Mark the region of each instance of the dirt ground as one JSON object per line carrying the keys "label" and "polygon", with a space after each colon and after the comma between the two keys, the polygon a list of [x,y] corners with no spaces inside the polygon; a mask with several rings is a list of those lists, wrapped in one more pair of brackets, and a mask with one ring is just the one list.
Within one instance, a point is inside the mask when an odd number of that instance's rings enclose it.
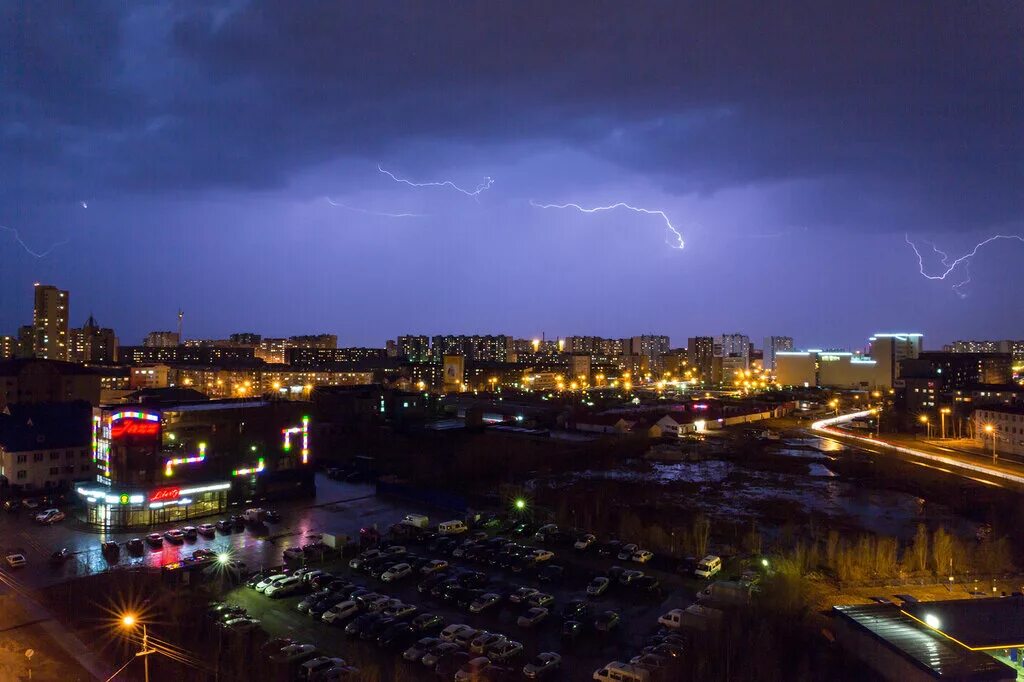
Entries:
{"label": "dirt ground", "polygon": [[[88,672],[67,656],[34,619],[23,611],[10,595],[0,595],[0,680],[9,681],[28,680],[48,682],[84,682],[92,679]],[[32,652],[31,658],[26,656],[27,650]]]}

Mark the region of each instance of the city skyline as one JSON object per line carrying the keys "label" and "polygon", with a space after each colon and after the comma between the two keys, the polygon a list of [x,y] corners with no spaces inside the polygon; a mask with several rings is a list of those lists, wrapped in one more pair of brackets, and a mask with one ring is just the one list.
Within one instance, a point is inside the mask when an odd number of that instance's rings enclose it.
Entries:
{"label": "city skyline", "polygon": [[654,5],[641,13],[613,5],[587,9],[541,3],[491,9],[400,7],[404,22],[362,5],[276,6],[88,5],[71,18],[60,9],[10,7],[2,26],[5,90],[0,151],[1,328],[14,329],[25,313],[20,293],[34,281],[52,281],[79,294],[78,324],[91,313],[129,338],[169,327],[180,306],[197,335],[214,336],[245,327],[282,335],[310,327],[332,329],[358,345],[408,329],[575,331],[612,337],[650,328],[680,339],[697,331],[733,328],[851,346],[869,329],[913,328],[935,339],[1014,336],[1006,311],[1015,311],[1023,200],[1019,110],[1006,105],[1004,93],[1020,91],[1021,6],[995,3],[980,11],[954,5],[880,3],[822,13],[809,4],[777,9],[740,1],[733,4]]}

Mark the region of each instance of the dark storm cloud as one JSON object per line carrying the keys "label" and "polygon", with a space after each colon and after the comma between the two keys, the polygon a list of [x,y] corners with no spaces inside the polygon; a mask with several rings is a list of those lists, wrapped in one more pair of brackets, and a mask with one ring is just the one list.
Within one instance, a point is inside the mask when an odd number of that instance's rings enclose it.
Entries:
{"label": "dark storm cloud", "polygon": [[[2,118],[4,178],[10,180],[13,167],[21,185],[45,183],[49,169],[59,184],[107,182],[138,189],[277,186],[309,165],[341,157],[392,154],[409,140],[458,139],[483,145],[552,140],[600,155],[658,178],[669,190],[709,192],[735,185],[812,179],[855,212],[862,203],[914,202],[936,220],[931,229],[1015,218],[1024,204],[1022,5],[1017,3],[901,2],[854,3],[672,2],[356,2],[190,3],[165,7],[140,24],[161,47],[144,65],[124,37],[129,18],[93,3],[43,5],[23,3],[3,14]],[[874,195],[871,202],[850,201],[851,190]]]}

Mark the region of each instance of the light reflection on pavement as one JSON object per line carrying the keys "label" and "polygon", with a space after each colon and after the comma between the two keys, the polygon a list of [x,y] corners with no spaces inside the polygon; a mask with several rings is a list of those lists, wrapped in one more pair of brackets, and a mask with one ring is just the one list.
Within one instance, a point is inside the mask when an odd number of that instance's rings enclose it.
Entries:
{"label": "light reflection on pavement", "polygon": [[[203,538],[177,545],[164,540],[162,548],[154,549],[147,545],[140,556],[130,555],[123,544],[130,539],[173,528],[208,523],[242,512],[243,508],[233,507],[226,514],[143,528],[106,533],[75,520],[69,510],[67,520],[48,527],[32,522],[32,513],[0,514],[0,549],[5,554],[13,550],[24,553],[28,561],[26,568],[9,571],[23,585],[30,588],[44,587],[77,577],[107,571],[143,566],[155,568],[174,563],[191,556],[196,549],[207,548],[219,553],[226,551],[252,569],[281,564],[283,551],[289,547],[306,543],[304,537],[310,533],[331,533],[355,536],[360,527],[376,525],[382,530],[406,514],[419,511],[396,500],[377,498],[372,485],[336,482],[318,474],[316,498],[284,501],[262,505],[280,511],[282,523],[270,524],[266,535],[260,537],[249,530],[226,534],[218,530],[214,538]],[[112,540],[121,546],[120,559],[109,563],[101,553],[100,543]],[[51,553],[66,546],[74,555],[62,566],[50,566],[49,559]]]}

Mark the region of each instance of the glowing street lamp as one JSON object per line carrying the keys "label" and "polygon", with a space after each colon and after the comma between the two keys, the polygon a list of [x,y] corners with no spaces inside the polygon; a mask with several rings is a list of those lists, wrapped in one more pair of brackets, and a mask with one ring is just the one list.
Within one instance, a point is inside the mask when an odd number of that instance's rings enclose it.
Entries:
{"label": "glowing street lamp", "polygon": [[146,624],[142,622],[133,614],[127,613],[122,616],[120,620],[121,626],[129,630],[133,629],[137,624],[141,624],[142,628],[142,642],[140,651],[136,653],[136,657],[142,657],[144,661],[144,678],[145,682],[149,682],[149,671],[148,656],[158,651],[148,648],[148,634]]}
{"label": "glowing street lamp", "polygon": [[945,419],[946,415],[951,413],[951,409],[948,407],[944,407],[939,410],[940,414],[941,432],[940,439],[945,439]]}
{"label": "glowing street lamp", "polygon": [[517,511],[524,511],[526,507],[526,502],[524,498],[517,498],[514,502],[514,506]]}
{"label": "glowing street lamp", "polygon": [[992,450],[993,464],[996,464],[998,457],[996,450],[996,432],[994,426],[991,424],[985,424],[983,428],[986,433],[990,434],[992,441]]}
{"label": "glowing street lamp", "polygon": [[930,438],[930,422],[928,416],[924,414],[919,416],[919,421],[926,426],[926,438]]}

